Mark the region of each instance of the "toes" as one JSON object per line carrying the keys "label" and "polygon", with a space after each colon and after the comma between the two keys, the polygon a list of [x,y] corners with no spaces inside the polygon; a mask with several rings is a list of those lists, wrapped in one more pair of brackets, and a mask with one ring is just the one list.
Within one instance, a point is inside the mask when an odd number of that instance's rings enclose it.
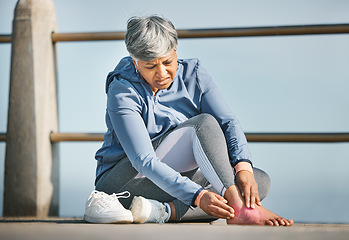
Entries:
{"label": "toes", "polygon": [[277,220],[279,224],[283,226],[286,225],[286,222],[284,218],[278,218]]}
{"label": "toes", "polygon": [[292,226],[294,223],[294,221],[292,220],[288,220],[288,225],[286,226]]}
{"label": "toes", "polygon": [[266,221],[266,225],[274,226],[272,225],[274,225],[273,222],[274,221],[268,220]]}
{"label": "toes", "polygon": [[282,218],[282,221],[285,223],[281,225],[285,226],[292,226],[294,222],[292,221],[294,220],[289,220]]}
{"label": "toes", "polygon": [[[280,217],[280,218],[268,220],[269,224],[268,222],[268,225],[277,226],[292,226],[294,222],[292,221],[294,220],[288,220],[284,218]],[[273,224],[270,224],[271,223]]]}
{"label": "toes", "polygon": [[281,217],[274,219],[270,219],[265,222],[267,224],[265,225],[276,226],[289,226],[293,225],[293,220],[288,220]]}
{"label": "toes", "polygon": [[285,220],[285,226],[291,226],[291,224],[289,220],[285,219],[284,222]]}
{"label": "toes", "polygon": [[278,223],[277,219],[270,219],[266,221],[266,225],[275,226],[279,226],[279,221]]}

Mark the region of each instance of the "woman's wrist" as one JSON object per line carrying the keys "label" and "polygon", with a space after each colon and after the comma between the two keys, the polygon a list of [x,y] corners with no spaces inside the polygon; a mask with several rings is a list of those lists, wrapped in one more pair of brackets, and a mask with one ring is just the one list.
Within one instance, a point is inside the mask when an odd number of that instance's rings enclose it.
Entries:
{"label": "woman's wrist", "polygon": [[203,195],[207,192],[209,192],[207,190],[203,189],[198,195],[196,198],[195,203],[196,206],[200,208],[200,202]]}
{"label": "woman's wrist", "polygon": [[236,176],[239,172],[243,171],[247,171],[251,173],[253,176],[253,169],[251,164],[247,162],[239,162],[239,163],[235,165],[234,170],[235,168],[235,174]]}

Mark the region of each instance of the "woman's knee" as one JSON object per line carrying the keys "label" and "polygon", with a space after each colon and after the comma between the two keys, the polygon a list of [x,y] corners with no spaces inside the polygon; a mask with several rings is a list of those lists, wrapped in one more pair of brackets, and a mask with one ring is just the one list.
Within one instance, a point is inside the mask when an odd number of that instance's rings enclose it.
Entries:
{"label": "woman's knee", "polygon": [[[200,141],[202,144],[207,143],[209,147],[210,146],[214,148],[220,149],[225,152],[226,144],[226,140],[223,132],[219,124],[215,118],[212,115],[208,114],[201,114],[195,117],[199,118],[195,121],[197,122],[196,129],[197,136],[199,137]],[[221,148],[223,147],[224,149]]]}
{"label": "woman's knee", "polygon": [[210,138],[211,135],[214,138],[220,138],[224,136],[223,132],[219,124],[215,118],[211,115],[206,113],[202,113],[188,120],[179,126],[180,128],[185,127],[193,127],[196,131],[197,134],[199,138],[201,137]]}
{"label": "woman's knee", "polygon": [[197,126],[202,129],[211,128],[220,128],[220,127],[216,119],[211,115],[206,113],[202,113],[202,114],[196,116],[192,118],[194,123],[196,123]]}

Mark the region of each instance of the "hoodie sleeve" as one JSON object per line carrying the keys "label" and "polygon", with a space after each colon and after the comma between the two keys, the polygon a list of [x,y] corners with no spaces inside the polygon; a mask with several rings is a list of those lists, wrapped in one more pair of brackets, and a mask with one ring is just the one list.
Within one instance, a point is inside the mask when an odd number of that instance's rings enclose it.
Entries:
{"label": "hoodie sleeve", "polygon": [[195,193],[202,187],[195,183],[188,178],[183,176],[171,168],[166,164],[160,161],[156,155],[144,122],[141,115],[142,109],[142,102],[136,91],[131,87],[127,81],[119,80],[115,79],[109,86],[107,97],[107,110],[111,120],[113,128],[119,140],[121,145],[135,169],[140,173],[148,178],[154,183],[169,194],[185,203],[190,206]]}
{"label": "hoodie sleeve", "polygon": [[252,166],[251,155],[248,147],[246,138],[238,120],[229,108],[223,98],[221,93],[213,80],[206,70],[205,70],[201,65],[199,60],[196,67],[197,79],[198,83],[203,93],[201,103],[201,108],[203,113],[208,113],[215,117],[222,129],[224,133],[227,143],[231,164],[234,168],[239,162],[249,162]]}

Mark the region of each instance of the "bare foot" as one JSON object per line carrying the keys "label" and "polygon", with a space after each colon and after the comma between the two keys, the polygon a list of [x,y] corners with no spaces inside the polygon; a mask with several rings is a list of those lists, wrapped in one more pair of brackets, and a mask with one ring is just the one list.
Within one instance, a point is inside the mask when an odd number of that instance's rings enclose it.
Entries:
{"label": "bare foot", "polygon": [[231,219],[227,220],[227,224],[255,225],[261,225],[282,226],[290,226],[294,224],[293,220],[288,220],[279,216],[265,208],[257,205],[254,209],[248,208],[245,205],[240,193],[235,185],[229,187],[225,193],[225,197],[228,201],[229,205],[234,208],[235,212],[235,217]]}
{"label": "bare foot", "polygon": [[288,220],[279,216],[264,208],[265,207],[258,206],[254,209],[248,208],[244,206],[240,209],[238,209],[234,208],[235,212],[235,217],[231,219],[227,220],[227,224],[232,224],[253,225],[261,225],[282,226],[289,226],[293,225],[293,220]]}

